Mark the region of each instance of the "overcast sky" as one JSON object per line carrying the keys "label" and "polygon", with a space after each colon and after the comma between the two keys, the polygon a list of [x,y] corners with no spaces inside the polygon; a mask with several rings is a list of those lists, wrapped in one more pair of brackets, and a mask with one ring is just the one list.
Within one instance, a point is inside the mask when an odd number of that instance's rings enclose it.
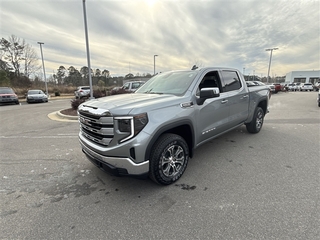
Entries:
{"label": "overcast sky", "polygon": [[[154,54],[159,55],[156,59],[156,73],[177,69],[189,69],[196,63],[203,67],[215,66],[234,67],[249,75],[267,76],[270,53],[264,49],[278,47],[279,49],[273,52],[270,76],[282,76],[293,70],[320,70],[320,5],[318,0],[205,0],[179,0],[85,0],[90,50],[91,68],[110,71],[112,76],[126,75],[130,72],[134,74],[154,73]],[[1,37],[7,38],[12,34],[22,39],[34,47],[40,59],[40,48],[37,42],[44,42],[43,52],[47,76],[53,73],[61,66],[75,66],[79,71],[82,66],[87,66],[83,4],[83,0],[0,0],[1,11],[0,15]]]}

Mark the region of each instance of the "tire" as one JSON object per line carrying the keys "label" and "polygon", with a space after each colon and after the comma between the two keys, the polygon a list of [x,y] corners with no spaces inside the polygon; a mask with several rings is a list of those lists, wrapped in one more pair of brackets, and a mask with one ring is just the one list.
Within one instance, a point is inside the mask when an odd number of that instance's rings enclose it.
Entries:
{"label": "tire", "polygon": [[261,129],[263,124],[264,118],[264,112],[261,107],[257,107],[255,110],[255,112],[252,121],[250,123],[246,124],[246,128],[249,133],[256,133],[260,132]]}
{"label": "tire", "polygon": [[174,134],[163,134],[159,138],[154,145],[151,153],[150,162],[149,177],[155,182],[159,184],[166,185],[171,184],[175,182],[181,177],[185,170],[187,166],[189,158],[189,149],[187,144],[185,140],[181,136]]}
{"label": "tire", "polygon": [[318,107],[320,107],[320,102],[318,102]]}

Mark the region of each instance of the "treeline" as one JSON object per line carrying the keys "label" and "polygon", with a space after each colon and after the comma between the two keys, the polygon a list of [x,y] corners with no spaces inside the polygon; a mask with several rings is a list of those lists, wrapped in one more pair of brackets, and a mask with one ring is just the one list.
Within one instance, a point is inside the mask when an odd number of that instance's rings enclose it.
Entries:
{"label": "treeline", "polygon": [[[0,38],[0,86],[10,86],[16,88],[23,88],[27,89],[29,88],[43,86],[43,79],[41,79],[42,72],[41,61],[36,52],[31,45],[27,44],[24,39],[21,39],[13,35],[7,38]],[[92,84],[101,88],[116,85],[122,85],[124,79],[145,78],[150,78],[151,74],[147,73],[142,75],[138,74],[134,75],[130,73],[122,77],[111,77],[109,70],[91,69],[90,70],[85,66],[79,70],[72,66],[65,68],[64,66],[60,66],[55,74],[54,74],[47,79],[49,86],[58,88],[63,86],[74,87],[82,85],[89,85],[89,74],[91,74]]]}
{"label": "treeline", "polygon": [[58,85],[78,86],[83,85],[88,85],[89,81],[89,74],[91,74],[92,84],[96,86],[103,87],[111,86],[116,85],[122,85],[124,79],[146,78],[150,78],[151,74],[147,73],[142,75],[138,74],[135,77],[131,72],[125,76],[115,77],[111,77],[110,72],[106,69],[102,71],[99,69],[91,69],[90,72],[88,67],[84,66],[79,70],[72,66],[68,68],[63,67],[65,66],[60,66],[55,74],[53,74],[49,81],[54,83]]}

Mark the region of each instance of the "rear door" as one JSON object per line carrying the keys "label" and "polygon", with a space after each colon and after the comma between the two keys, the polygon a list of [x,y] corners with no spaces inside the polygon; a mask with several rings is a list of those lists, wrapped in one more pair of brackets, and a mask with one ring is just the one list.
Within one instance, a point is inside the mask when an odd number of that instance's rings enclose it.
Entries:
{"label": "rear door", "polygon": [[244,122],[248,118],[249,108],[248,110],[249,104],[249,94],[247,88],[241,81],[239,74],[236,70],[221,70],[220,73],[222,77],[224,87],[223,91],[227,94],[229,110],[228,124],[228,128],[231,128],[240,124]]}

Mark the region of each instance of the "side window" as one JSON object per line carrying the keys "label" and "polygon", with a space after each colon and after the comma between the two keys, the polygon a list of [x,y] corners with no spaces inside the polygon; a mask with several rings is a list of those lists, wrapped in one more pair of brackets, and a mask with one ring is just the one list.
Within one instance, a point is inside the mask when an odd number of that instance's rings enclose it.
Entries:
{"label": "side window", "polygon": [[136,83],[132,83],[132,89],[137,89],[140,85],[138,82]]}
{"label": "side window", "polygon": [[123,89],[129,89],[129,87],[130,83],[127,83],[123,85]]}
{"label": "side window", "polygon": [[223,71],[221,72],[224,82],[224,88],[226,92],[228,91],[232,91],[237,90],[241,88],[241,83],[238,75],[237,72],[233,71]]}
{"label": "side window", "polygon": [[219,75],[217,71],[211,71],[213,72],[209,72],[204,76],[199,85],[196,95],[197,95],[201,94],[199,93],[202,88],[219,88],[220,92],[222,92],[222,88],[221,81]]}

